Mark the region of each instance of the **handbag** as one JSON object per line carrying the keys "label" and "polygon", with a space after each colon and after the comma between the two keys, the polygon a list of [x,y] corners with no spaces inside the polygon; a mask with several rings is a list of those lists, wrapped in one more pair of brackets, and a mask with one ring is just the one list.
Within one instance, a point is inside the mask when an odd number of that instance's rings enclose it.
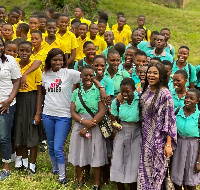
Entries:
{"label": "handbag", "polygon": [[[99,126],[103,136],[105,137],[103,138],[107,138],[111,136],[113,132],[113,130],[111,121],[110,117],[106,114],[105,115],[101,121],[99,122]],[[86,106],[86,105],[82,98],[81,92],[80,88],[78,92],[78,96],[79,98],[81,103],[88,113],[93,117],[96,115]]]}

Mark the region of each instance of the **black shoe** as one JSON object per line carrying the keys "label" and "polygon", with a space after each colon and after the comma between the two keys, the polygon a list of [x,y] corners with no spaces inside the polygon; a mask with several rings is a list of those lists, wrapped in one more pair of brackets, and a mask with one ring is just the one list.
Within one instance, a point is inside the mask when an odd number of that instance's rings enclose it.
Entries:
{"label": "black shoe", "polygon": [[94,185],[93,190],[100,190],[100,185],[99,187],[96,185]]}

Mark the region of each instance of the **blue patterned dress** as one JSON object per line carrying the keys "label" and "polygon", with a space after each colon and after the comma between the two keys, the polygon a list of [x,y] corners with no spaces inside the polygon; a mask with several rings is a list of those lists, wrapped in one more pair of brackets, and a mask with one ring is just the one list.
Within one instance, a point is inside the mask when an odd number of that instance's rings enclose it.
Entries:
{"label": "blue patterned dress", "polygon": [[166,158],[164,155],[164,148],[166,143],[167,135],[172,136],[172,148],[174,149],[176,145],[177,141],[177,133],[175,115],[174,111],[173,100],[170,91],[166,88],[161,88],[154,106],[153,113],[151,110],[151,103],[155,93],[151,92],[150,88],[147,88],[145,92],[142,95],[140,101],[141,110],[142,130],[142,149],[141,153],[139,169],[138,178],[138,189],[143,190],[160,190],[164,179],[166,175],[167,167],[167,163]]}

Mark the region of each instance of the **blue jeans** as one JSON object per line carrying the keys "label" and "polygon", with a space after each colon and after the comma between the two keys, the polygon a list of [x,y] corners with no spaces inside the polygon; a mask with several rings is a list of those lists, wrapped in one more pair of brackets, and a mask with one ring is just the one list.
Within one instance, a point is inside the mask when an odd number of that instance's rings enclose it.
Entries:
{"label": "blue jeans", "polygon": [[71,118],[63,117],[59,117],[47,115],[43,114],[43,122],[45,129],[46,134],[48,143],[49,145],[49,153],[50,157],[55,157],[57,158],[57,162],[58,164],[62,164],[66,163],[66,159],[64,151],[64,148],[66,140],[71,128],[72,119]]}
{"label": "blue jeans", "polygon": [[13,124],[14,116],[16,109],[16,105],[14,105],[9,107],[9,112],[8,114],[5,110],[3,114],[0,114],[0,141],[2,152],[2,161],[6,163],[10,163],[11,161],[11,153],[12,149],[11,144],[11,132]]}

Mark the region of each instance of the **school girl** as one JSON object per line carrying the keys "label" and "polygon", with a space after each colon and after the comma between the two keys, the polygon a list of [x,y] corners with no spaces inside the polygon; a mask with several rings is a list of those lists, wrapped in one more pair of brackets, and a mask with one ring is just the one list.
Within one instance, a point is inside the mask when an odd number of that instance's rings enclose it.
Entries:
{"label": "school girl", "polygon": [[121,127],[116,127],[116,134],[113,147],[112,161],[111,164],[110,180],[117,182],[117,186],[118,190],[124,190],[124,184],[127,183],[130,185],[131,190],[137,189],[137,176],[140,158],[142,137],[141,136],[141,128],[139,112],[139,98],[138,94],[135,90],[135,84],[133,79],[129,78],[124,78],[120,85],[120,92],[124,100],[124,104],[119,105],[116,103],[116,99],[114,99],[111,105],[111,112],[112,116],[111,117],[113,122],[120,119],[120,123]]}
{"label": "school girl", "polygon": [[[31,73],[27,77],[27,81],[28,87],[24,89],[20,88],[16,98],[17,102],[17,108],[15,116],[14,125],[15,144],[17,157],[16,158],[15,167],[19,169],[23,168],[28,169],[28,147],[30,150],[30,163],[29,168],[32,173],[36,173],[36,168],[37,148],[39,141],[38,130],[37,126],[40,122],[41,118],[42,98],[42,73],[40,69],[38,69]],[[20,59],[18,63],[22,74],[29,68],[32,63],[30,59],[32,52],[32,46],[31,42],[27,41],[22,41],[19,46],[19,55]]]}
{"label": "school girl", "polygon": [[175,72],[173,76],[173,85],[174,87],[171,91],[172,96],[174,104],[174,108],[175,110],[179,107],[184,105],[184,101],[186,93],[188,89],[186,88],[186,84],[188,76],[186,71],[184,70],[179,70]]}
{"label": "school girl", "polygon": [[176,190],[181,190],[183,185],[187,185],[188,190],[195,190],[197,185],[200,183],[200,165],[199,142],[199,120],[200,112],[195,104],[198,104],[200,96],[200,92],[196,89],[193,88],[188,90],[185,97],[184,102],[184,106],[177,108],[176,122],[178,135],[177,147],[174,153],[171,165],[171,179],[174,184]]}
{"label": "school girl", "polygon": [[[72,117],[75,121],[72,132],[70,140],[68,160],[71,163],[76,167],[76,172],[78,184],[78,189],[81,189],[84,181],[83,180],[85,166],[89,165],[94,168],[94,190],[100,189],[101,170],[101,166],[107,165],[107,156],[106,141],[102,134],[98,125],[105,113],[105,106],[103,102],[100,98],[100,93],[102,86],[98,89],[94,86],[93,82],[94,78],[94,71],[93,66],[87,65],[82,67],[81,75],[82,79],[82,84],[80,88],[75,90],[72,95],[71,112]],[[82,104],[79,96],[81,96],[84,102],[87,106],[94,114],[95,116],[93,117],[88,113]],[[86,133],[92,134],[90,138],[86,138]]]}

